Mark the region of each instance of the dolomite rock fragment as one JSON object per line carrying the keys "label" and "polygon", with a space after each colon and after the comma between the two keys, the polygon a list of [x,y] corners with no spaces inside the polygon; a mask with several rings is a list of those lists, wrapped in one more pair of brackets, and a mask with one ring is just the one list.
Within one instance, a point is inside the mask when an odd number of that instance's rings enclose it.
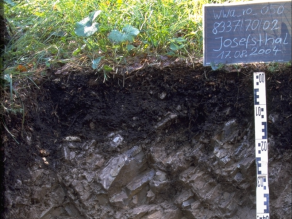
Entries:
{"label": "dolomite rock fragment", "polygon": [[157,209],[157,206],[155,205],[142,205],[140,206],[135,208],[131,210],[130,209],[129,215],[131,219],[139,219],[144,216],[149,212],[151,213]]}
{"label": "dolomite rock fragment", "polygon": [[219,159],[220,164],[224,166],[230,162],[231,161],[230,157],[229,150],[222,148],[216,147],[214,148],[214,152],[215,156]]}
{"label": "dolomite rock fragment", "polygon": [[130,195],[132,196],[139,192],[145,184],[146,184],[154,177],[155,171],[153,170],[151,170],[147,172],[142,174],[137,177],[131,182],[128,184],[126,188],[128,189]]}
{"label": "dolomite rock fragment", "polygon": [[88,182],[92,182],[95,177],[95,172],[85,172],[81,175],[85,177]]}
{"label": "dolomite rock fragment", "polygon": [[93,171],[102,167],[105,161],[102,155],[94,153],[89,154],[91,155],[86,156],[85,160],[86,168],[87,169],[93,170]]}
{"label": "dolomite rock fragment", "polygon": [[157,192],[166,187],[167,184],[169,183],[167,179],[166,173],[159,170],[157,172],[156,170],[155,176],[154,176],[152,181],[150,182],[150,186],[153,191]]}
{"label": "dolomite rock fragment", "polygon": [[81,149],[86,151],[90,148],[91,148],[95,147],[97,143],[96,140],[93,139],[93,140],[88,141],[82,144]]}
{"label": "dolomite rock fragment", "polygon": [[189,149],[185,147],[180,148],[179,150],[170,154],[167,153],[164,146],[158,145],[156,145],[151,148],[151,156],[154,161],[159,168],[164,171],[169,170],[173,173],[174,173],[185,170],[186,169],[190,166],[190,163],[186,160],[186,156],[184,156],[184,154],[189,153]]}
{"label": "dolomite rock fragment", "polygon": [[[105,190],[109,190],[112,186],[111,193],[115,192],[122,186],[126,185],[144,169],[145,169],[145,162],[146,162],[144,154],[140,147],[136,146],[122,154],[118,156],[111,159],[106,166],[101,171],[98,178]],[[118,182],[113,186],[115,180]]]}
{"label": "dolomite rock fragment", "polygon": [[224,210],[227,206],[231,204],[232,198],[234,197],[234,193],[232,193],[224,192],[220,198],[220,200],[219,205],[218,205],[221,210]]}
{"label": "dolomite rock fragment", "polygon": [[99,178],[104,188],[104,189],[108,190],[112,184],[115,179],[118,175],[125,164],[125,161],[127,157],[123,154],[121,156],[115,157],[111,159],[106,167],[102,170],[100,176],[99,174]]}
{"label": "dolomite rock fragment", "polygon": [[66,146],[64,146],[62,150],[64,159],[66,160],[64,161],[70,161],[70,151],[68,147]]}
{"label": "dolomite rock fragment", "polygon": [[116,148],[120,145],[121,145],[124,139],[120,134],[116,133],[110,133],[108,136],[110,149],[112,150]]}
{"label": "dolomite rock fragment", "polygon": [[158,94],[159,97],[162,101],[167,95],[167,93],[163,91],[163,92]]}
{"label": "dolomite rock fragment", "polygon": [[191,204],[190,208],[184,210],[184,214],[187,218],[192,219],[211,219],[216,218],[216,213],[213,213],[212,210],[210,210],[201,205],[199,201],[196,201]]}
{"label": "dolomite rock fragment", "polygon": [[171,209],[171,208],[169,209],[164,210],[164,212],[161,218],[162,219],[182,219],[182,213],[179,208]]}
{"label": "dolomite rock fragment", "polygon": [[270,122],[271,121],[273,123],[274,123],[279,120],[279,114],[274,113],[272,115],[271,113],[268,117]]}
{"label": "dolomite rock fragment", "polygon": [[111,197],[109,201],[115,206],[121,208],[125,207],[127,205],[128,197],[127,193],[124,191],[123,191],[119,193],[114,195],[115,196]]}
{"label": "dolomite rock fragment", "polygon": [[160,129],[164,128],[168,125],[169,125],[177,118],[177,114],[172,113],[168,113],[163,120],[157,123],[154,127],[156,129]]}
{"label": "dolomite rock fragment", "polygon": [[163,214],[163,212],[161,211],[155,211],[155,212],[141,218],[144,219],[161,219]]}
{"label": "dolomite rock fragment", "polygon": [[223,132],[222,139],[223,137],[223,142],[225,142],[229,140],[234,137],[234,136],[237,132],[238,131],[237,126],[238,126],[236,121],[237,120],[233,119],[225,123],[224,127],[223,128]]}
{"label": "dolomite rock fragment", "polygon": [[147,193],[147,198],[148,202],[150,202],[154,200],[155,198],[155,193],[151,190],[150,189]]}
{"label": "dolomite rock fragment", "polygon": [[175,200],[175,202],[179,207],[183,204],[182,203],[192,198],[194,194],[191,190],[192,189],[190,189],[182,191],[179,195]]}
{"label": "dolomite rock fragment", "polygon": [[68,204],[65,204],[64,208],[68,215],[69,216],[78,218],[83,219],[84,219],[84,217],[80,215],[80,214],[78,210],[75,205],[71,203],[66,203]]}
{"label": "dolomite rock fragment", "polygon": [[76,136],[68,136],[64,138],[63,141],[72,142],[81,142],[81,141],[80,137]]}

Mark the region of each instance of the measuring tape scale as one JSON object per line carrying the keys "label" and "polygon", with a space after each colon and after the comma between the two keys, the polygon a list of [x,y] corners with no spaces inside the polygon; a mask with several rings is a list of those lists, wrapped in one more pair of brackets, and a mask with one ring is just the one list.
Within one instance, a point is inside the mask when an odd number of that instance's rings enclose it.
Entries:
{"label": "measuring tape scale", "polygon": [[266,95],[266,87],[265,72],[255,72],[254,75],[254,108],[255,130],[255,155],[257,179],[256,196],[256,219],[270,219],[269,210],[269,197],[268,174],[268,141],[267,118]]}

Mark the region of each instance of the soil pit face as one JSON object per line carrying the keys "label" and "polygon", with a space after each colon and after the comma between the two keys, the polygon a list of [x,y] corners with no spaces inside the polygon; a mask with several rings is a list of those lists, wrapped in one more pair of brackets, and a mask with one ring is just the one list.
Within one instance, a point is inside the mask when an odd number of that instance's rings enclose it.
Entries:
{"label": "soil pit face", "polygon": [[[8,135],[5,144],[5,183],[6,191],[5,214],[6,218],[103,218],[202,218],[252,218],[255,214],[255,199],[256,175],[254,159],[253,77],[252,72],[257,71],[250,67],[237,72],[212,71],[198,64],[195,68],[176,67],[159,70],[150,68],[127,75],[112,75],[105,81],[101,74],[70,72],[66,75],[57,75],[52,72],[40,85],[40,91],[33,86],[23,98],[27,113],[23,132],[17,132],[21,127],[22,115],[11,115],[6,118],[9,129],[14,131],[20,144],[16,144]],[[275,73],[266,73],[268,118],[270,209],[272,218],[287,218],[291,213],[291,143],[292,106],[291,97],[291,69]]]}

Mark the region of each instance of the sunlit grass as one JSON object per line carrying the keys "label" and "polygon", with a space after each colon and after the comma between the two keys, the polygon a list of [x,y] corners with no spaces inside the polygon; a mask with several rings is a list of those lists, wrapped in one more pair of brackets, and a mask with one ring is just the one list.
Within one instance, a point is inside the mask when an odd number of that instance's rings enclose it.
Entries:
{"label": "sunlit grass", "polygon": [[[122,59],[126,60],[133,56],[155,56],[159,55],[185,57],[194,56],[198,57],[202,56],[203,41],[202,36],[202,10],[203,4],[210,3],[222,3],[227,1],[219,0],[150,0],[146,1],[140,0],[59,0],[55,1],[39,0],[27,0],[15,2],[16,6],[5,5],[5,14],[11,28],[13,40],[6,46],[4,55],[5,61],[5,68],[22,64],[36,68],[41,65],[52,66],[57,62],[61,62],[65,60],[70,61],[74,56],[74,63],[85,56],[87,61],[78,63],[86,66],[90,66],[90,61],[100,56],[113,65]],[[121,30],[127,23],[140,31],[133,44],[136,47],[130,51],[125,50],[127,43],[123,43],[119,48],[108,39],[109,32],[114,29]],[[75,23],[88,16],[89,13],[97,10],[101,10],[101,14],[97,17],[96,22],[99,23],[99,31],[93,35],[85,38],[77,36],[74,31]],[[183,41],[178,42],[176,38],[183,39]],[[181,47],[173,47],[174,44]]]}

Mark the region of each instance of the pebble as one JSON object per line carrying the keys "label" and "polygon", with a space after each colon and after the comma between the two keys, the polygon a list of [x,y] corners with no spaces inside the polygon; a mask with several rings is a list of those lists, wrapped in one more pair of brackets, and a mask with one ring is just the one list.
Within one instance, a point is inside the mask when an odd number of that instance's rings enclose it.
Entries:
{"label": "pebble", "polygon": [[163,92],[159,94],[159,98],[162,99],[164,99],[166,96],[167,95],[166,92]]}

